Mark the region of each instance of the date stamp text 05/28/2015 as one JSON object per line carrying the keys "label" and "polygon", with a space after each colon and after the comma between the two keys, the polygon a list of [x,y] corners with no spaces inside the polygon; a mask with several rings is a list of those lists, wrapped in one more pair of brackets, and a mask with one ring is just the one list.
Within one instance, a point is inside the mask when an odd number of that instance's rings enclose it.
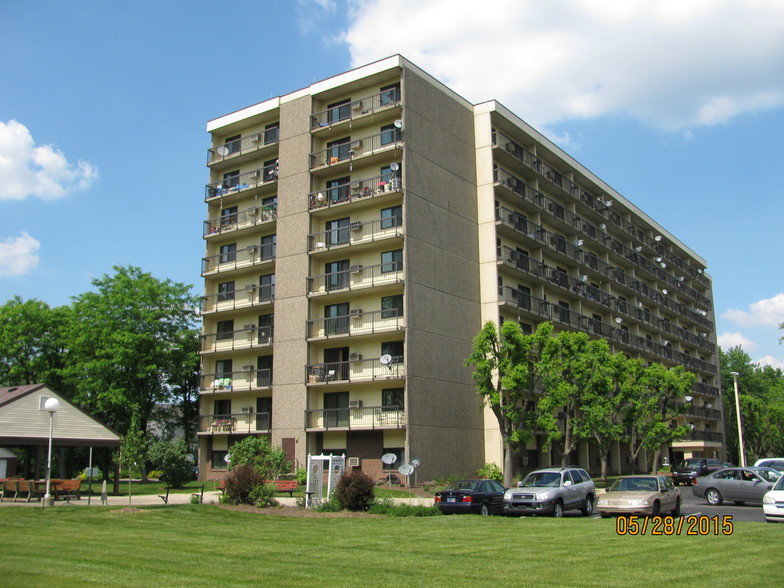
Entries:
{"label": "date stamp text 05/28/2015", "polygon": [[662,536],[685,535],[699,536],[712,535],[732,535],[734,529],[731,515],[717,516],[700,516],[693,515],[675,518],[671,516],[659,517],[620,516],[616,518],[616,534],[621,535],[643,535]]}

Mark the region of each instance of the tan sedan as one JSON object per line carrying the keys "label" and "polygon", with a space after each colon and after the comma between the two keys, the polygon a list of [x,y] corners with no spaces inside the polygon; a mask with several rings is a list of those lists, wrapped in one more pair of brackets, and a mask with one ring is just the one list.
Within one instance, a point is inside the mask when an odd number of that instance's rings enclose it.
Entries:
{"label": "tan sedan", "polygon": [[621,477],[603,494],[599,494],[596,507],[602,517],[619,514],[626,514],[648,516],[656,516],[662,513],[669,513],[676,517],[680,515],[681,501],[679,489],[674,486],[670,478],[665,476],[638,475]]}

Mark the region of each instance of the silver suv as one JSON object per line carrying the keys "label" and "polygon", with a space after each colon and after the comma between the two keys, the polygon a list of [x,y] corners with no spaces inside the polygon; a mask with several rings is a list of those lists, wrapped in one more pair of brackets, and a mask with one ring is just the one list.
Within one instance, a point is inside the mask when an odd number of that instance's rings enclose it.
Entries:
{"label": "silver suv", "polygon": [[529,514],[542,515],[546,514],[561,518],[566,510],[579,509],[583,515],[589,515],[593,513],[595,501],[595,485],[590,476],[584,469],[573,466],[563,466],[540,469],[530,473],[517,486],[506,491],[504,497],[504,513],[508,515],[518,515]]}

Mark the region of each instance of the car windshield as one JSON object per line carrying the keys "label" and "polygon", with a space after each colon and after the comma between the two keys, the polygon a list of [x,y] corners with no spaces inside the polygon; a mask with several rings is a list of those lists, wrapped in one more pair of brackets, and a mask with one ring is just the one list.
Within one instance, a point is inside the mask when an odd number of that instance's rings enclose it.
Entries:
{"label": "car windshield", "polygon": [[445,491],[474,491],[478,485],[478,481],[465,480],[461,481],[456,481],[451,483],[444,488]]}
{"label": "car windshield", "polygon": [[781,476],[778,481],[773,488],[773,490],[784,490],[784,476]]}
{"label": "car windshield", "polygon": [[778,480],[782,475],[782,473],[776,470],[764,468],[757,470],[757,473],[765,480],[770,482],[774,482]]}
{"label": "car windshield", "polygon": [[652,478],[641,478],[623,478],[619,479],[611,486],[610,491],[624,492],[633,491],[656,492],[658,489],[658,485],[656,480]]}
{"label": "car windshield", "polygon": [[557,472],[533,472],[527,476],[520,485],[519,487],[560,487],[561,474]]}
{"label": "car windshield", "polygon": [[684,468],[695,467],[699,467],[701,464],[702,460],[700,459],[685,459],[687,460],[682,460],[679,465],[679,467]]}

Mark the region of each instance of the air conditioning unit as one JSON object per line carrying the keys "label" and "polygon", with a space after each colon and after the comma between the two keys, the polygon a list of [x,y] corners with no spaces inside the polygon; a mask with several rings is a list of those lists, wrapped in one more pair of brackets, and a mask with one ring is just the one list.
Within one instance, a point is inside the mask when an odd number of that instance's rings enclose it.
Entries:
{"label": "air conditioning unit", "polygon": [[316,242],[315,244],[315,248],[318,249],[322,249],[326,247],[326,243],[324,242]]}
{"label": "air conditioning unit", "polygon": [[248,324],[244,325],[244,330],[248,331],[252,331],[256,329],[256,325],[254,324]]}
{"label": "air conditioning unit", "polygon": [[251,293],[255,291],[257,287],[255,284],[247,284],[246,286],[245,284],[244,291],[247,293]]}
{"label": "air conditioning unit", "polygon": [[362,272],[364,266],[360,265],[353,265],[351,266],[350,267],[350,272],[354,274],[358,274]]}
{"label": "air conditioning unit", "polygon": [[349,315],[353,317],[358,317],[362,315],[364,310],[360,309],[352,309],[349,311]]}
{"label": "air conditioning unit", "polygon": [[255,245],[250,245],[246,247],[245,250],[248,253],[253,253],[257,250],[257,246]]}
{"label": "air conditioning unit", "polygon": [[244,414],[251,414],[253,411],[253,407],[242,407],[240,411]]}
{"label": "air conditioning unit", "polygon": [[358,457],[348,457],[348,467],[360,467],[360,458]]}
{"label": "air conditioning unit", "polygon": [[350,400],[349,403],[349,408],[362,408],[362,400]]}
{"label": "air conditioning unit", "polygon": [[359,182],[352,182],[351,185],[351,189],[354,190],[359,190],[361,187],[361,183]]}
{"label": "air conditioning unit", "polygon": [[516,180],[513,178],[507,178],[502,182],[506,185],[512,187],[516,187]]}
{"label": "air conditioning unit", "polygon": [[357,353],[350,353],[349,358],[350,361],[355,361],[362,360],[363,356],[361,354]]}
{"label": "air conditioning unit", "polygon": [[351,104],[353,105],[351,106],[352,110],[356,111],[360,111],[362,109],[363,105],[362,101],[357,101]]}
{"label": "air conditioning unit", "polygon": [[249,178],[255,181],[256,180],[259,178],[260,174],[259,170],[256,170],[249,173]]}
{"label": "air conditioning unit", "polygon": [[259,143],[262,139],[262,135],[259,133],[257,133],[250,136],[250,141],[255,143]]}
{"label": "air conditioning unit", "polygon": [[255,368],[255,366],[253,365],[245,365],[242,367],[243,371],[253,371]]}
{"label": "air conditioning unit", "polygon": [[259,210],[258,207],[252,207],[247,210],[247,213],[254,216],[258,214]]}
{"label": "air conditioning unit", "polygon": [[360,149],[362,145],[362,141],[360,140],[356,140],[351,142],[350,147],[352,149]]}
{"label": "air conditioning unit", "polygon": [[355,222],[350,223],[350,230],[354,231],[358,231],[362,229],[362,223],[357,221]]}

